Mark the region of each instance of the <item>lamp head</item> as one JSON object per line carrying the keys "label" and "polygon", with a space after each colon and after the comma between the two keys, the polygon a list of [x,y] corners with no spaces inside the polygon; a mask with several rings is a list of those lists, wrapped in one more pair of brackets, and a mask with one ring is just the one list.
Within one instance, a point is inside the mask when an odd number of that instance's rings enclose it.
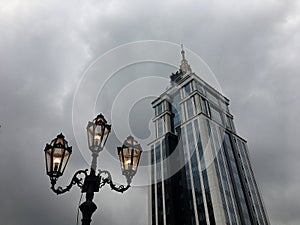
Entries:
{"label": "lamp head", "polygon": [[87,132],[89,149],[93,152],[98,152],[102,151],[107,140],[109,134],[111,130],[111,125],[108,124],[106,120],[102,114],[99,114],[93,121],[88,122],[87,128]]}
{"label": "lamp head", "polygon": [[142,153],[142,149],[140,145],[132,136],[128,136],[126,140],[124,142],[122,146],[123,147],[118,147],[118,153],[121,166],[122,174],[127,178],[128,182],[129,183],[130,183],[134,175],[136,174],[140,159],[141,153]]}
{"label": "lamp head", "polygon": [[62,133],[56,136],[56,138],[52,140],[50,144],[46,144],[46,146],[44,150],[45,154],[46,164],[46,171],[51,180],[56,180],[61,176],[63,175],[64,171],[69,159],[72,152],[72,147],[68,146],[68,142],[65,139]]}

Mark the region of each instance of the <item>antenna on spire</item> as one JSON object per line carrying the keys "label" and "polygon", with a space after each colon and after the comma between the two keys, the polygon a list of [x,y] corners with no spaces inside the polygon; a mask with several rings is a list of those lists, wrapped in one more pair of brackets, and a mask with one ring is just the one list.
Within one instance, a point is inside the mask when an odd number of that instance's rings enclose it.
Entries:
{"label": "antenna on spire", "polygon": [[181,44],[181,52],[183,60],[185,60],[185,53],[183,44]]}
{"label": "antenna on spire", "polygon": [[181,46],[181,51],[182,59],[181,61],[180,70],[183,75],[189,72],[192,72],[190,65],[189,66],[188,62],[185,57],[185,53],[184,48],[182,43]]}

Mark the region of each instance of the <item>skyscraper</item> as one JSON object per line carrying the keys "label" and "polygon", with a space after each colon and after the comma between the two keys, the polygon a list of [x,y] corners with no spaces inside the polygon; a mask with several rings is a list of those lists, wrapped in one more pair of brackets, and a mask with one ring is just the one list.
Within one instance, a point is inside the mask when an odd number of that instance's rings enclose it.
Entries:
{"label": "skyscraper", "polygon": [[226,224],[257,225],[266,225],[270,224],[253,172],[246,141],[236,133],[233,121],[233,117],[229,110],[229,100],[193,72],[185,57],[185,52],[182,48],[182,60],[179,70],[170,76],[171,84],[152,104],[155,111],[155,116],[153,120],[155,124],[155,139],[149,145],[151,149],[151,185],[149,189],[149,225],[222,225]]}

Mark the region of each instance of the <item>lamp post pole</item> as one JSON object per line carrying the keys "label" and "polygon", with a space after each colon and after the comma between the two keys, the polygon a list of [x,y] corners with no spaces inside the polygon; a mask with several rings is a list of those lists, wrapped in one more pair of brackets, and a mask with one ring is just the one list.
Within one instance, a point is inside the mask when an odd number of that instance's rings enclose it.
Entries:
{"label": "lamp post pole", "polygon": [[91,164],[90,173],[85,179],[83,188],[82,192],[86,192],[86,201],[82,203],[79,207],[81,212],[82,212],[82,225],[90,225],[91,221],[92,214],[96,211],[97,207],[95,203],[93,202],[94,194],[94,193],[99,191],[99,187],[97,190],[97,188],[100,184],[100,178],[96,176],[97,160],[99,153],[94,152],[92,155],[93,159]]}
{"label": "lamp post pole", "polygon": [[[75,173],[69,185],[64,188],[60,187],[55,187],[58,178],[63,175],[64,170],[67,164],[72,151],[72,147],[69,147],[67,142],[62,134],[60,134],[48,144],[47,144],[45,148],[46,166],[47,174],[50,178],[52,191],[59,195],[68,191],[75,185],[81,188],[81,192],[86,194],[86,201],[82,203],[79,207],[82,214],[82,225],[91,225],[92,217],[97,208],[96,204],[93,202],[94,194],[100,190],[104,185],[109,184],[112,190],[122,193],[127,190],[130,186],[131,181],[137,170],[142,150],[141,146],[136,142],[132,136],[127,137],[122,146],[117,148],[121,166],[122,174],[126,177],[127,185],[117,185],[113,183],[111,175],[107,170],[100,170],[96,174],[97,166],[97,161],[99,154],[103,149],[111,129],[111,125],[108,124],[102,114],[99,114],[93,121],[88,123],[87,129],[89,149],[92,151],[92,160],[89,175],[86,168],[86,170],[80,170]],[[84,175],[84,179],[80,176]]]}

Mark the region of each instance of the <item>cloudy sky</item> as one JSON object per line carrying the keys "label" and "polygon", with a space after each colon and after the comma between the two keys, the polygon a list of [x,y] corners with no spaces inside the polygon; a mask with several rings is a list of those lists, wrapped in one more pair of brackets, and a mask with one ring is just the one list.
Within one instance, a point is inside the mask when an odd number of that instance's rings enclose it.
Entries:
{"label": "cloudy sky", "polygon": [[[140,1],[91,0],[37,1],[0,0],[0,174],[1,182],[0,187],[1,199],[0,210],[1,224],[17,225],[48,224],[76,224],[76,216],[80,192],[75,186],[70,193],[58,197],[51,192],[49,180],[45,173],[43,149],[46,143],[62,131],[73,148],[74,152],[64,176],[58,183],[66,184],[75,170],[87,167],[87,148],[83,149],[78,127],[94,117],[93,112],[107,104],[106,96],[113,93],[114,99],[119,99],[116,90],[138,79],[138,72],[145,69],[144,76],[150,76],[152,69],[156,75],[167,78],[170,72],[176,71],[173,60],[180,62],[179,47],[178,54],[165,50],[182,42],[189,49],[187,57],[192,57],[192,51],[200,56],[211,68],[223,93],[231,100],[231,111],[235,118],[235,124],[239,134],[248,141],[254,169],[272,225],[300,225],[300,188],[299,171],[300,145],[297,140],[300,128],[299,114],[300,82],[299,69],[300,47],[300,2],[296,0],[232,0]],[[105,188],[95,198],[98,209],[93,217],[94,224],[147,224],[147,186],[135,185],[132,189],[122,195]],[[146,63],[142,67],[123,67],[128,62],[122,60],[135,54],[133,49],[124,49],[122,54],[115,49],[130,43],[145,40],[163,41],[167,47],[149,48],[152,60],[164,50],[165,57],[174,58],[164,66],[153,68]],[[123,68],[124,75],[135,74],[126,82],[123,77],[115,76],[107,86],[103,87],[104,80],[108,78],[105,68],[97,68],[97,80],[86,76],[95,61],[100,58],[101,64],[107,66],[107,62],[100,57],[109,55],[109,65],[116,65],[113,69],[117,75]],[[92,109],[76,108],[77,99],[87,102],[91,99]],[[119,107],[114,117],[118,123],[124,117]],[[122,182],[120,171],[112,168],[113,175]],[[95,86],[98,91],[90,99],[91,91]],[[165,84],[162,79],[156,87],[163,88]],[[100,158],[99,165],[110,166],[103,162]],[[146,97],[153,98],[153,93],[149,92]],[[78,116],[81,112],[91,117]],[[137,94],[142,91],[135,85]],[[148,51],[140,52],[142,58]],[[130,112],[138,111],[133,108]]]}

